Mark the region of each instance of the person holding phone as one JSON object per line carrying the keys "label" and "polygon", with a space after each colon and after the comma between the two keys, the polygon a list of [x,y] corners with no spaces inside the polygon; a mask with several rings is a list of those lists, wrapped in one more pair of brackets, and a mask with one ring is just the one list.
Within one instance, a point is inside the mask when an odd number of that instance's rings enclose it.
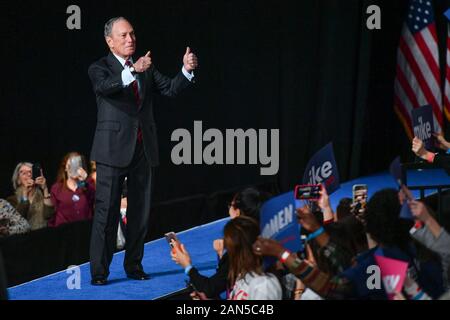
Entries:
{"label": "person holding phone", "polygon": [[[425,145],[423,141],[417,137],[414,137],[412,144],[412,150],[416,156],[430,163],[433,163],[441,167],[450,172],[450,155],[446,154],[436,153],[431,152],[425,148]],[[440,147],[447,149],[446,148],[447,143],[445,139],[441,136],[436,136]]]}
{"label": "person holding phone", "polygon": [[92,219],[95,194],[95,186],[91,178],[88,179],[88,175],[86,171],[86,163],[83,156],[76,152],[72,152],[64,156],[60,164],[57,175],[57,180],[51,189],[51,199],[55,207],[55,214],[49,222],[49,226],[53,227],[57,227],[63,224],[83,220],[87,220]]}
{"label": "person holding phone", "polygon": [[48,226],[48,220],[54,215],[54,208],[43,171],[39,164],[32,164],[28,162],[19,162],[15,168],[12,177],[12,183],[15,193],[6,199],[30,224],[32,230],[37,230]]}
{"label": "person holding phone", "polygon": [[97,101],[97,124],[90,158],[97,163],[97,182],[95,212],[91,238],[90,261],[92,285],[106,285],[109,274],[109,268],[115,249],[118,224],[120,217],[120,206],[123,180],[128,177],[127,233],[124,266],[127,277],[136,280],[147,280],[151,277],[145,272],[141,262],[144,254],[144,242],[147,234],[150,211],[151,194],[154,169],[159,163],[156,126],[153,114],[153,98],[156,93],[168,97],[174,97],[194,82],[194,71],[198,65],[197,56],[187,47],[178,73],[172,78],[165,76],[158,71],[153,63],[150,51],[143,55],[134,57],[136,52],[136,33],[130,22],[123,17],[115,17],[106,22],[104,29],[104,38],[109,49],[108,55],[95,62],[89,67],[88,72]]}
{"label": "person holding phone", "polygon": [[[190,281],[190,284],[195,288],[195,292],[193,296],[203,296],[209,299],[220,299],[220,295],[226,290],[227,284],[227,280],[229,269],[229,258],[224,245],[224,239],[216,239],[213,243],[213,247],[218,256],[218,264],[216,269],[216,273],[209,277],[201,274],[200,272],[192,263],[190,255],[184,244],[180,243],[173,232],[166,235],[167,241],[171,244],[172,248],[171,253],[172,260],[183,268]],[[228,206],[228,213],[231,219],[235,219],[243,216],[252,218],[259,223],[260,215],[260,209],[264,202],[270,199],[272,195],[270,193],[259,190],[253,187],[249,187],[235,194]]]}

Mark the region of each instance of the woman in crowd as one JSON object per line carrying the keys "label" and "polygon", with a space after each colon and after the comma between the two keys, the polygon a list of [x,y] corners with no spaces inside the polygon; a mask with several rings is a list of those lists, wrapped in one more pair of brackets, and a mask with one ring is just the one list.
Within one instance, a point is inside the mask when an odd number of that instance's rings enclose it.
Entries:
{"label": "woman in crowd", "polygon": [[12,184],[15,191],[15,194],[7,198],[7,201],[14,206],[17,211],[27,220],[31,227],[31,230],[35,230],[47,227],[49,218],[53,216],[54,212],[54,208],[52,203],[50,194],[46,182],[46,180],[41,169],[41,175],[34,180],[32,176],[32,164],[27,162],[21,162],[16,167],[12,176]]}
{"label": "woman in crowd", "polygon": [[91,178],[87,179],[88,175],[86,171],[86,164],[84,158],[79,153],[73,152],[66,155],[61,162],[59,168],[56,182],[51,189],[51,198],[55,208],[55,214],[49,223],[49,226],[56,227],[63,224],[83,220],[88,220],[93,218],[93,210],[95,195],[95,186]]}
{"label": "woman in crowd", "polygon": [[[203,276],[199,272],[192,264],[190,255],[186,248],[182,244],[178,244],[171,253],[172,259],[178,264],[182,266],[185,270],[186,275],[188,275],[191,283],[195,290],[203,294],[208,298],[213,299],[218,299],[221,293],[225,291],[227,287],[227,280],[229,268],[229,259],[228,255],[224,250],[223,239],[214,240],[214,247],[219,257],[218,267],[215,274],[210,277]],[[262,204],[270,198],[270,194],[251,187],[235,194],[232,199],[229,206],[229,215],[231,219],[241,216],[250,216],[259,222],[259,212]]]}
{"label": "woman in crowd", "polygon": [[[375,242],[377,246],[358,256],[354,265],[339,275],[333,276],[321,270],[286,250],[278,242],[268,239],[258,239],[254,245],[254,252],[257,254],[277,257],[307,286],[326,299],[343,299],[347,298],[368,299],[386,299],[386,294],[382,288],[368,288],[367,283],[371,274],[366,272],[368,267],[376,264],[374,256],[377,252],[389,258],[406,261],[409,265],[408,272],[414,282],[418,277],[418,271],[415,265],[413,252],[411,252],[411,243],[409,235],[410,224],[399,218],[400,206],[398,199],[397,191],[392,189],[387,189],[377,192],[368,203],[365,216],[366,230]],[[414,295],[420,295],[420,288],[414,288]]]}
{"label": "woman in crowd", "polygon": [[237,218],[230,220],[224,228],[224,244],[229,256],[229,263],[228,282],[231,289],[229,296],[229,300],[280,300],[282,297],[282,288],[277,278],[272,274],[263,272],[262,258],[254,253],[252,249],[252,245],[257,239],[260,232],[260,229],[257,221],[249,217],[242,216]]}
{"label": "woman in crowd", "polygon": [[445,229],[440,226],[430,213],[428,208],[422,202],[416,201],[412,201],[410,204],[411,211],[414,217],[422,223],[416,225],[410,232],[413,238],[420,242],[426,247],[439,255],[442,267],[444,287],[446,291],[450,290],[450,235]]}

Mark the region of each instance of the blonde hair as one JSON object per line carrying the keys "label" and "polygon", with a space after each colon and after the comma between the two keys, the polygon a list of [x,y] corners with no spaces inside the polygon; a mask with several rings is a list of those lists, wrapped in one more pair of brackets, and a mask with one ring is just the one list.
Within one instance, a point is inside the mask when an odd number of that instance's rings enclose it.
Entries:
{"label": "blonde hair", "polygon": [[33,165],[32,163],[28,162],[21,162],[17,164],[16,168],[15,168],[11,179],[14,190],[18,190],[16,189],[20,186],[18,182],[19,177],[19,173],[20,169],[22,166],[26,166],[32,169]]}

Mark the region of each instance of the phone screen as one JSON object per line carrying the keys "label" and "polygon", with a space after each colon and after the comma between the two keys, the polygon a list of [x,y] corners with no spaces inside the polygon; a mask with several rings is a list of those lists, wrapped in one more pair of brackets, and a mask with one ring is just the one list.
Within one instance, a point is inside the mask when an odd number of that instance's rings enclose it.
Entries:
{"label": "phone screen", "polygon": [[321,199],[320,198],[320,193],[322,186],[320,185],[297,185],[295,189],[295,199],[300,200],[308,200],[312,201]]}
{"label": "phone screen", "polygon": [[71,177],[74,177],[78,176],[78,169],[81,168],[81,158],[80,156],[76,156],[69,159],[69,172]]}
{"label": "phone screen", "polygon": [[35,163],[34,165],[33,163],[32,170],[32,179],[35,180],[39,177],[41,176],[41,167],[39,163]]}
{"label": "phone screen", "polygon": [[353,202],[355,206],[355,211],[358,212],[362,209],[365,209],[367,203],[368,193],[368,189],[367,185],[359,184],[361,185],[354,185],[353,188]]}
{"label": "phone screen", "polygon": [[174,232],[170,232],[165,234],[165,237],[170,246],[173,248],[174,244],[171,242],[175,241],[178,242],[178,239],[175,233]]}

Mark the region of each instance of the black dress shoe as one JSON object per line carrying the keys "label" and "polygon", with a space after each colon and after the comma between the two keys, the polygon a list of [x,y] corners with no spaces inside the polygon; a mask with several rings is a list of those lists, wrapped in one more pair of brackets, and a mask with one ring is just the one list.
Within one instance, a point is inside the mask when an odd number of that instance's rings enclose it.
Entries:
{"label": "black dress shoe", "polygon": [[91,285],[98,286],[106,285],[107,283],[107,279],[103,277],[99,277],[97,278],[93,278],[91,281]]}
{"label": "black dress shoe", "polygon": [[127,273],[127,277],[136,280],[149,280],[150,278],[150,276],[144,272],[139,270],[131,273]]}

